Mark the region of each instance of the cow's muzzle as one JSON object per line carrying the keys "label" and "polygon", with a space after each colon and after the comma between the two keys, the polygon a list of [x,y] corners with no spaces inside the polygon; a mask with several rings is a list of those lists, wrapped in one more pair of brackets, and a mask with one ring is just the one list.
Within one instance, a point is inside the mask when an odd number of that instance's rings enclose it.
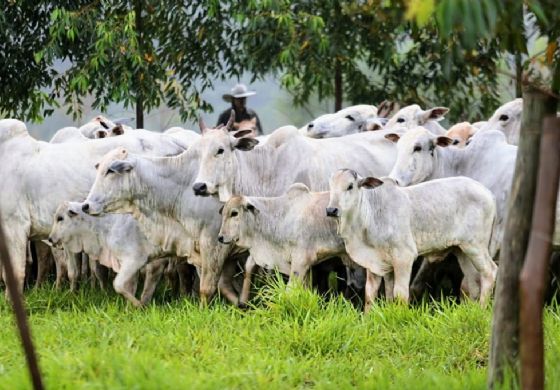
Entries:
{"label": "cow's muzzle", "polygon": [[326,215],[329,217],[337,217],[339,216],[339,212],[338,208],[331,207],[327,207],[326,210]]}
{"label": "cow's muzzle", "polygon": [[195,194],[195,195],[200,196],[209,196],[208,188],[206,183],[194,183],[193,187],[192,187]]}

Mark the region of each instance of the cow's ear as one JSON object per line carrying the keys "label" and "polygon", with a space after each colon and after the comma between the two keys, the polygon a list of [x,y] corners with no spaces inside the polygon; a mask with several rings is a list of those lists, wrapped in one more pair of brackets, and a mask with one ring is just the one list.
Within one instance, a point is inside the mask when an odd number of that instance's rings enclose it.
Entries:
{"label": "cow's ear", "polygon": [[252,130],[241,130],[234,133],[233,132],[233,137],[236,138],[240,138],[244,137],[244,136],[252,133]]}
{"label": "cow's ear", "polygon": [[96,163],[95,166],[96,171],[99,167],[100,163]]}
{"label": "cow's ear", "polygon": [[69,209],[68,212],[69,217],[74,217],[78,215],[78,213],[77,213],[71,209]]}
{"label": "cow's ear", "polygon": [[259,211],[254,205],[248,202],[247,202],[246,206],[245,206],[247,210],[253,213],[253,214],[257,214]]}
{"label": "cow's ear", "polygon": [[112,162],[108,169],[108,172],[112,172],[115,173],[120,174],[131,171],[133,167],[132,163],[129,162],[124,160],[117,160]]}
{"label": "cow's ear", "polygon": [[236,141],[234,141],[234,148],[244,151],[249,151],[253,149],[259,142],[257,139],[253,138],[245,137],[247,138],[240,138]]}
{"label": "cow's ear", "polygon": [[444,107],[435,107],[425,111],[421,111],[419,114],[419,124],[422,124],[421,125],[425,123],[429,120],[433,120],[437,121],[442,120],[444,116],[449,110],[448,108]]}
{"label": "cow's ear", "polygon": [[385,135],[385,138],[395,143],[399,141],[400,137],[398,134],[392,133],[390,133]]}
{"label": "cow's ear", "polygon": [[222,205],[219,210],[218,212],[221,216],[224,208],[224,205]]}
{"label": "cow's ear", "polygon": [[300,195],[305,193],[309,193],[310,191],[309,187],[302,183],[295,183],[290,186],[287,192],[288,197],[290,198],[294,198]]}
{"label": "cow's ear", "polygon": [[435,143],[437,146],[446,147],[452,144],[453,144],[453,139],[450,138],[446,136],[440,136],[436,138]]}
{"label": "cow's ear", "polygon": [[120,124],[118,124],[111,130],[114,135],[120,135],[124,134],[124,129],[122,125]]}
{"label": "cow's ear", "polygon": [[383,183],[384,182],[379,179],[374,177],[365,177],[367,178],[360,179],[358,182],[358,187],[361,188],[372,189],[382,185]]}

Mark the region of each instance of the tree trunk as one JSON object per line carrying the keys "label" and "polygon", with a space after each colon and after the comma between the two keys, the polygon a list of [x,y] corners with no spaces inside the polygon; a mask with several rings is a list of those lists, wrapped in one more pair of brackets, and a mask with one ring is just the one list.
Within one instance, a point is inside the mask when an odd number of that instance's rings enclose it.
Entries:
{"label": "tree trunk", "polygon": [[[143,83],[142,78],[142,74],[143,70],[139,69],[136,78],[136,128],[144,128],[144,116],[143,109],[144,103],[143,99],[142,86]],[[143,44],[142,40],[143,32],[143,26],[141,14],[142,12],[142,0],[135,0],[135,23],[136,31],[138,42],[138,47],[141,54],[143,54]]]}
{"label": "tree trunk", "polygon": [[23,298],[23,294],[20,294],[17,281],[13,270],[12,261],[9,254],[7,245],[2,224],[0,222],[0,263],[3,269],[7,293],[11,301],[13,311],[20,337],[20,339],[25,355],[29,372],[33,385],[33,389],[38,390],[44,389],[41,373],[39,366],[38,357],[34,346],[31,332],[28,321]]}
{"label": "tree trunk", "polygon": [[342,68],[340,60],[337,59],[335,63],[335,81],[334,79],[335,85],[335,111],[338,111],[342,109],[343,92],[342,79]]}
{"label": "tree trunk", "polygon": [[508,215],[505,226],[504,236],[501,248],[494,306],[490,352],[489,375],[489,387],[503,382],[504,370],[511,370],[513,375],[518,377],[519,329],[519,276],[525,256],[532,217],[537,171],[539,159],[539,149],[543,118],[556,112],[556,100],[538,91],[532,90],[525,90],[523,98],[523,116],[515,170],[510,197],[508,203]]}
{"label": "tree trunk", "polygon": [[522,388],[527,389],[544,389],[544,354],[543,325],[542,321],[544,298],[553,237],[555,226],[555,220],[560,170],[560,119],[553,117],[545,118],[540,154],[539,173],[533,213],[532,229],[524,265],[520,277],[521,302],[520,323],[520,344]]}
{"label": "tree trunk", "polygon": [[515,65],[516,77],[515,81],[516,91],[516,98],[522,97],[522,76],[523,72],[522,65],[522,55],[519,51],[515,53]]}

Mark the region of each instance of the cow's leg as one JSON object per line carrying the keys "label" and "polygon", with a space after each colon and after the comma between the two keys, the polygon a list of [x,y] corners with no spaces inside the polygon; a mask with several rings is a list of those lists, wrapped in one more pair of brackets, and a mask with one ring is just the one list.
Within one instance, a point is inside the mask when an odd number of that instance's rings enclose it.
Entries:
{"label": "cow's leg", "polygon": [[220,294],[224,296],[228,301],[234,305],[238,305],[239,301],[237,293],[233,287],[233,278],[236,272],[237,262],[235,258],[230,256],[225,261],[219,281]]}
{"label": "cow's leg", "polygon": [[375,274],[368,269],[366,271],[365,301],[364,311],[367,313],[371,308],[375,299],[377,298],[378,292],[381,284],[382,278],[381,276]]}
{"label": "cow's leg", "polygon": [[67,263],[68,273],[68,278],[70,281],[70,291],[76,291],[77,287],[78,280],[80,273],[81,257],[81,253],[72,253],[66,250],[65,251],[65,255]]}
{"label": "cow's leg", "polygon": [[133,259],[122,258],[121,261],[121,267],[113,283],[114,288],[116,292],[122,295],[136,307],[140,307],[143,305],[134,295],[136,289],[135,285],[137,281],[137,274],[141,267],[146,263],[147,259],[142,259],[145,261],[136,261]]}
{"label": "cow's leg", "polygon": [[35,244],[36,253],[37,261],[37,278],[35,283],[35,287],[42,285],[47,278],[53,261],[53,256],[51,248],[47,245],[42,242],[37,241]]}
{"label": "cow's leg", "polygon": [[[25,279],[25,274],[27,262],[27,254],[28,234],[26,230],[17,229],[17,231],[8,229],[9,230],[4,230],[4,235],[5,234],[8,252],[10,257],[13,271],[16,281],[18,291],[23,294]],[[6,289],[5,293],[7,298],[9,299],[8,290]],[[7,224],[3,224],[4,229],[11,225]],[[5,281],[6,279],[5,274],[2,275]]]}
{"label": "cow's leg", "polygon": [[461,246],[461,249],[467,257],[471,260],[474,267],[478,272],[480,276],[480,295],[479,300],[481,305],[485,305],[490,297],[494,284],[497,272],[497,266],[492,260],[488,252],[488,249],[484,247],[479,247],[472,245],[474,246]]}
{"label": "cow's leg", "polygon": [[413,263],[416,256],[412,254],[404,251],[396,255],[398,256],[393,260],[394,284],[394,298],[401,301],[408,303],[410,294],[409,289]]}
{"label": "cow's leg", "polygon": [[385,294],[386,300],[390,301],[394,300],[394,287],[395,283],[394,278],[394,273],[392,272],[388,272],[383,278],[383,279],[385,283]]}
{"label": "cow's leg", "polygon": [[456,257],[462,272],[464,276],[463,281],[461,284],[461,289],[464,293],[464,295],[471,299],[476,300],[480,297],[480,283],[479,274],[477,270],[472,262],[466,255],[461,252],[457,251],[455,254]]}
{"label": "cow's leg", "polygon": [[145,266],[145,273],[144,284],[142,293],[140,301],[143,306],[147,305],[151,301],[157,286],[169,261],[168,257],[152,261]]}
{"label": "cow's leg", "polygon": [[249,256],[246,261],[245,266],[245,270],[242,290],[240,295],[239,302],[238,306],[245,307],[248,301],[249,301],[253,274],[257,266],[256,262],[253,260],[252,256]]}
{"label": "cow's leg", "polygon": [[[313,263],[313,259],[308,255],[304,255],[298,258],[293,258],[292,261],[288,286],[292,285],[297,281],[301,282],[303,286],[308,287],[311,285],[309,275],[309,270]],[[328,272],[326,276],[328,279]]]}
{"label": "cow's leg", "polygon": [[423,295],[427,284],[431,277],[434,271],[434,269],[437,265],[428,261],[423,257],[420,267],[413,280],[410,287],[410,291],[413,296],[418,299]]}
{"label": "cow's leg", "polygon": [[52,252],[54,259],[56,271],[56,277],[55,288],[60,290],[62,283],[68,274],[66,255],[65,251],[53,247]]}
{"label": "cow's leg", "polygon": [[86,282],[91,275],[93,278],[93,272],[89,272],[91,271],[89,265],[89,257],[87,254],[83,253],[80,259],[81,263],[80,264],[80,275],[79,280],[85,282]]}

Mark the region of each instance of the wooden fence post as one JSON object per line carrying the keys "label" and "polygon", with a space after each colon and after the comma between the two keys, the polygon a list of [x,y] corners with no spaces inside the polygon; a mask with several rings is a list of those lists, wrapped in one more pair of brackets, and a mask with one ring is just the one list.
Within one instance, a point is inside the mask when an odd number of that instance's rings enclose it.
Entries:
{"label": "wooden fence post", "polygon": [[543,328],[543,308],[549,262],[551,256],[552,242],[555,226],[557,198],[560,174],[560,119],[555,117],[546,117],[544,123],[544,128],[541,142],[539,172],[534,207],[531,233],[524,265],[520,277],[520,299],[521,303],[520,320],[520,348],[522,389],[544,389],[544,351]]}

